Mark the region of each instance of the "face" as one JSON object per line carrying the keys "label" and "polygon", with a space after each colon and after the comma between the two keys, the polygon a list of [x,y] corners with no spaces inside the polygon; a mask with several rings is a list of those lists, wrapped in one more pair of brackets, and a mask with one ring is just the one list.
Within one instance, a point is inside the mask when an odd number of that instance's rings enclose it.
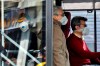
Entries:
{"label": "face", "polygon": [[87,27],[86,22],[84,20],[80,20],[81,24],[80,27],[82,28]]}
{"label": "face", "polygon": [[80,20],[80,26],[75,26],[77,32],[78,32],[82,33],[81,29],[86,28],[84,27],[88,27],[87,26],[84,20]]}
{"label": "face", "polygon": [[61,8],[58,12],[59,14],[58,15],[54,15],[53,18],[59,21],[61,20],[64,15],[64,13],[62,9]]}

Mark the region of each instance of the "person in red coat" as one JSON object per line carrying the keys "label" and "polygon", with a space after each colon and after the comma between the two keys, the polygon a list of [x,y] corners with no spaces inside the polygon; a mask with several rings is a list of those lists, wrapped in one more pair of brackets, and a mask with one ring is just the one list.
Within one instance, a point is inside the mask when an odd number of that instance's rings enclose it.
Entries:
{"label": "person in red coat", "polygon": [[76,16],[72,18],[71,23],[71,27],[73,31],[73,33],[65,40],[67,40],[67,44],[66,42],[68,49],[69,53],[69,57],[71,66],[80,66],[84,65],[91,64],[91,60],[90,59],[94,60],[96,63],[100,64],[100,59],[99,61],[100,56],[100,52],[91,52],[87,46],[86,43],[82,38],[83,35],[87,35],[89,31],[87,27],[85,26],[87,26],[85,22],[87,21],[87,18],[79,16]]}

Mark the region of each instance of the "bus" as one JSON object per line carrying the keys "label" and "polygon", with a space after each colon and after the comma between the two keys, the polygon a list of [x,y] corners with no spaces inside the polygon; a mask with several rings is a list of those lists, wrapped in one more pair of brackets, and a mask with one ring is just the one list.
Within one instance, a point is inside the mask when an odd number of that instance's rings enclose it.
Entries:
{"label": "bus", "polygon": [[[52,17],[53,13],[53,6],[61,6],[68,20],[69,25],[68,30],[69,28],[68,33],[69,35],[72,31],[70,25],[71,19],[75,16],[82,16],[87,17],[88,21],[85,23],[87,24],[90,31],[89,35],[84,37],[84,39],[86,42],[90,50],[94,52],[100,52],[100,32],[99,28],[100,22],[99,24],[100,18],[100,1],[98,0],[0,0],[0,22],[0,33],[1,31],[0,38],[0,66],[53,66],[53,27],[53,21]],[[96,66],[98,65],[93,65]]]}

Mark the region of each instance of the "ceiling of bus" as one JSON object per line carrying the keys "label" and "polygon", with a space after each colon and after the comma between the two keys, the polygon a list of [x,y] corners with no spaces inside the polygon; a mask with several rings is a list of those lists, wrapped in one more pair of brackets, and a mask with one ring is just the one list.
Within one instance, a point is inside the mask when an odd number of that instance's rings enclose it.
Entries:
{"label": "ceiling of bus", "polygon": [[100,0],[63,0],[63,6],[62,4],[63,9],[68,9],[66,10],[70,9],[68,10],[73,9],[71,10],[78,9],[100,9]]}

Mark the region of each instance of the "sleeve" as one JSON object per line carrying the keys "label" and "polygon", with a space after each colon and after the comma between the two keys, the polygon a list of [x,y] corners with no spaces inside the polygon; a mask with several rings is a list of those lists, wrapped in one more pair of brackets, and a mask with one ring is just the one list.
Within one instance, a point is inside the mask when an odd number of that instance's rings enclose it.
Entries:
{"label": "sleeve", "polygon": [[65,12],[65,16],[67,17],[68,21],[66,25],[62,25],[62,29],[64,33],[66,38],[68,38],[68,37],[70,33],[70,25],[71,13],[69,12]]}
{"label": "sleeve", "polygon": [[[88,50],[88,48],[89,47],[85,47],[84,49],[84,44],[79,41],[80,40],[75,39],[71,39],[70,44],[70,49],[75,53],[81,57],[84,58],[94,59],[100,57],[100,52],[92,52]],[[87,50],[85,49],[86,48],[87,48]]]}
{"label": "sleeve", "polygon": [[100,66],[100,59],[98,58],[94,59],[91,59],[91,64],[99,64]]}
{"label": "sleeve", "polygon": [[59,28],[55,28],[54,26],[53,37],[53,60],[54,66],[61,66],[65,64],[65,60],[64,62],[65,57],[63,55],[62,44],[62,40],[61,36],[62,38],[61,33],[59,30]]}

